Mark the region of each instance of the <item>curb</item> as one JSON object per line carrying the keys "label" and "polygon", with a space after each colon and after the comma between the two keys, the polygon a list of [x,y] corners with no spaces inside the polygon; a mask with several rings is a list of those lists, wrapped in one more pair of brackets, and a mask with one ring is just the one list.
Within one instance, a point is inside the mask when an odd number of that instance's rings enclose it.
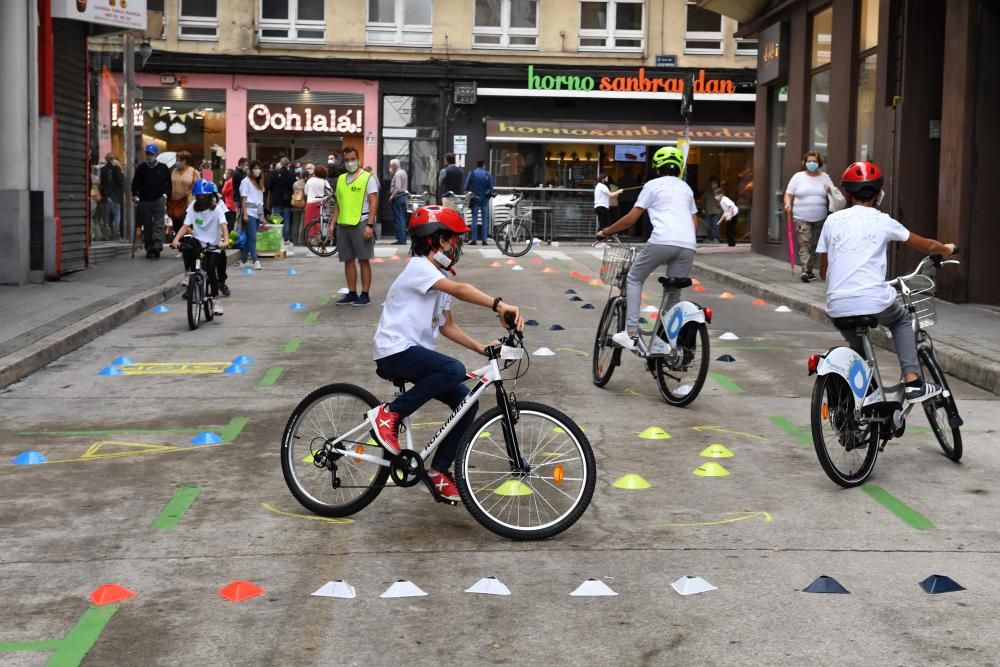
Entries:
{"label": "curb", "polygon": [[[825,324],[830,323],[824,307],[802,297],[793,295],[742,275],[700,262],[695,260],[694,268],[702,274],[721,282],[778,305],[785,305],[803,313],[812,320]],[[945,372],[968,383],[1000,396],[1000,364],[981,359],[976,352],[940,345],[935,347],[935,353],[942,368]],[[872,337],[873,343],[890,350],[894,349],[889,339],[879,330]]]}
{"label": "curb", "polygon": [[[0,390],[7,387],[63,356],[77,349],[127,322],[141,313],[181,293],[183,289],[180,282],[185,273],[182,268],[176,276],[168,279],[159,287],[152,288],[114,306],[108,307],[81,320],[72,326],[42,338],[28,346],[16,351],[4,358],[0,371]],[[239,250],[227,257],[230,265],[238,262]]]}

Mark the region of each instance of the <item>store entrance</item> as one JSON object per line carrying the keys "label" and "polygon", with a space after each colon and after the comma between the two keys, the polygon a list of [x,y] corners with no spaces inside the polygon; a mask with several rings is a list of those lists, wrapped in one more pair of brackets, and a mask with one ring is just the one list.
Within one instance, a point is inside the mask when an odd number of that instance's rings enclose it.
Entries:
{"label": "store entrance", "polygon": [[326,164],[329,155],[339,153],[343,145],[343,137],[316,138],[292,134],[287,136],[255,135],[250,135],[248,145],[249,159],[257,160],[266,165],[272,162],[276,162],[283,157],[288,157],[293,163],[311,161],[318,164]]}

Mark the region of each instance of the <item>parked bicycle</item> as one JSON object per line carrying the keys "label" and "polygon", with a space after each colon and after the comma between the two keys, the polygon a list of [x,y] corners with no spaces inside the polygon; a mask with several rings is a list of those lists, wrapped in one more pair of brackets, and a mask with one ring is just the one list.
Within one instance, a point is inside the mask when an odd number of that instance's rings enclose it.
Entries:
{"label": "parked bicycle", "polygon": [[[690,301],[680,301],[666,310],[670,292],[691,286],[692,279],[659,277],[664,292],[652,329],[639,329],[638,341],[633,353],[645,360],[647,369],[655,377],[662,399],[670,405],[684,407],[696,399],[704,384],[709,366],[710,346],[707,325],[711,323],[712,310]],[[603,311],[595,338],[592,359],[593,383],[603,388],[610,380],[616,367],[620,365],[622,348],[611,340],[614,334],[625,329],[627,306],[627,276],[636,255],[636,248],[628,246],[613,235],[614,244],[605,244],[600,278],[604,283],[611,286],[612,293]],[[613,295],[614,287],[619,288],[619,295]]]}
{"label": "parked bicycle", "polygon": [[497,248],[506,255],[513,257],[519,257],[525,255],[531,248],[533,244],[532,219],[532,203],[528,200],[524,200],[522,193],[515,190],[510,200],[494,205],[496,209],[507,209],[507,221],[494,226],[492,235]]}
{"label": "parked bicycle", "polygon": [[323,257],[331,256],[336,253],[336,242],[335,225],[331,224],[333,201],[332,195],[328,195],[319,200],[319,218],[308,222],[303,230],[306,247],[314,254]]}
{"label": "parked bicycle", "polygon": [[[208,294],[207,276],[202,267],[202,262],[209,254],[216,255],[221,254],[222,250],[217,245],[211,245],[204,248],[202,252],[195,261],[195,269],[187,274],[188,283],[185,294],[185,299],[187,303],[187,318],[190,329],[194,330],[199,327],[203,310],[205,321],[212,321],[214,317],[214,298]],[[224,257],[220,259],[216,257],[214,261],[225,261]]]}
{"label": "parked bicycle", "polygon": [[[849,347],[835,347],[823,354],[810,356],[808,362],[809,375],[817,374],[810,407],[812,438],[820,464],[832,481],[844,487],[852,487],[864,483],[873,472],[878,456],[890,439],[902,437],[905,430],[907,417],[914,404],[904,400],[905,383],[886,386],[883,382],[868,330],[879,326],[875,316],[854,316],[832,319],[838,329],[855,331],[862,341],[864,356]],[[936,438],[946,456],[953,461],[959,461],[963,452],[960,428],[963,423],[944,374],[936,358],[932,340],[925,328],[935,324],[936,312],[934,299],[936,270],[942,265],[960,263],[956,260],[942,260],[939,255],[923,258],[913,273],[898,277],[888,283],[897,289],[899,302],[909,311],[916,338],[921,379],[943,387],[943,392],[922,402],[923,408]]]}
{"label": "parked bicycle", "polygon": [[[543,404],[518,400],[513,391],[516,381],[526,373],[530,362],[522,338],[508,321],[508,329],[500,344],[487,348],[488,365],[467,375],[476,386],[419,453],[414,447],[409,417],[402,420],[405,447],[395,456],[376,442],[365,414],[380,402],[364,388],[348,384],[333,384],[317,389],[300,402],[290,417],[282,439],[281,462],[285,480],[294,497],[309,510],[322,516],[341,517],[356,513],[373,501],[387,485],[390,476],[396,487],[411,487],[422,482],[437,501],[454,503],[443,498],[428,477],[426,466],[436,448],[464,414],[493,386],[496,390],[497,406],[482,413],[469,428],[455,461],[455,478],[463,504],[482,526],[504,537],[517,540],[546,539],[566,530],[582,516],[591,500],[596,482],[596,465],[590,442],[576,423],[562,412]],[[404,380],[378,374],[395,385],[397,395],[406,389]],[[514,376],[506,381],[500,374],[514,365]]]}
{"label": "parked bicycle", "polygon": [[416,209],[429,204],[433,203],[433,196],[426,190],[419,194],[407,193],[407,214],[411,215]]}

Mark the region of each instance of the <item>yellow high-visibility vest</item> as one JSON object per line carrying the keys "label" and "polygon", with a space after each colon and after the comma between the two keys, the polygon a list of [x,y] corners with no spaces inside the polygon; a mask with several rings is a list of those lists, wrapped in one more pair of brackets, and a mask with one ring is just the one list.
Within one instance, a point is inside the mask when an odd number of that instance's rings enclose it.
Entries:
{"label": "yellow high-visibility vest", "polygon": [[341,174],[338,178],[335,192],[337,201],[338,215],[337,224],[348,226],[357,226],[361,220],[368,182],[372,175],[368,172],[362,170],[361,174],[351,183],[346,182],[348,174]]}

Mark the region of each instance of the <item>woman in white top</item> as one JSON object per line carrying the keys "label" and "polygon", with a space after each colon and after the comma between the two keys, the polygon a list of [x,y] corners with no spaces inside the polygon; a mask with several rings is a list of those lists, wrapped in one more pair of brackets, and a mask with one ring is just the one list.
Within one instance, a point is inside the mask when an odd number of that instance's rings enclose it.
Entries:
{"label": "woman in white top", "polygon": [[[311,222],[320,218],[320,203],[322,199],[328,196],[332,193],[329,183],[327,179],[328,173],[325,165],[316,165],[311,176],[306,180],[304,191],[306,198],[306,204],[304,216],[304,224],[307,225]],[[327,233],[333,233],[332,228]]]}
{"label": "woman in white top", "polygon": [[828,195],[834,185],[827,174],[819,169],[825,164],[819,151],[809,151],[801,158],[804,169],[793,175],[789,182],[784,195],[784,210],[786,216],[791,215],[794,222],[799,263],[802,267],[802,273],[800,277],[803,282],[809,282],[816,279],[813,269],[816,263],[816,249],[823,223],[828,215]]}
{"label": "woman in white top", "polygon": [[612,193],[609,188],[610,177],[606,174],[601,174],[595,187],[594,196],[594,207],[598,221],[599,229],[604,229],[611,223],[609,210],[611,205],[617,205],[617,193]]}
{"label": "woman in white top", "polygon": [[241,198],[243,210],[243,229],[246,234],[246,240],[241,250],[241,267],[245,266],[251,258],[255,269],[260,270],[261,266],[257,256],[256,237],[259,223],[263,218],[264,194],[264,181],[261,165],[257,160],[250,163],[249,173],[240,183],[239,193]]}

